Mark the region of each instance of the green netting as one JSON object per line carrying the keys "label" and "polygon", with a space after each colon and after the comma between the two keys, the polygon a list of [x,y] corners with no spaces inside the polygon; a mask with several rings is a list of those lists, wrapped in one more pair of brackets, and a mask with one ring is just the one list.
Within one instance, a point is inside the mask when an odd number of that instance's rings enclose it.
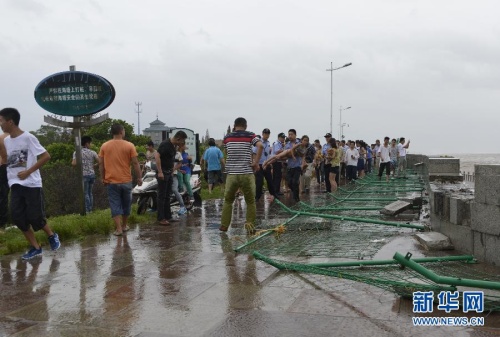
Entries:
{"label": "green netting", "polygon": [[[402,198],[423,197],[424,183],[418,177],[409,175],[407,179],[392,179],[388,182],[378,180],[377,176],[370,176],[338,189],[335,193],[318,196],[306,203],[300,202],[289,208],[277,201],[276,212],[277,218],[284,219],[288,215],[288,220],[273,222],[261,227],[265,229],[234,250],[240,252],[253,253],[256,257],[280,269],[307,274],[327,276],[361,282],[410,298],[415,291],[427,291],[432,290],[436,293],[445,290],[455,291],[458,283],[438,284],[427,277],[408,267],[402,268],[398,262],[385,261],[385,264],[356,266],[340,266],[326,267],[322,264],[312,264],[311,261],[340,260],[370,261],[382,247],[395,238],[412,235],[416,229],[425,229],[421,224],[411,224],[404,221],[383,221],[379,210],[393,201]],[[425,267],[437,274],[449,277],[500,282],[500,276],[464,262],[450,261],[425,263]],[[500,310],[500,291],[485,289],[485,305],[488,310]],[[412,209],[418,213],[419,209]],[[465,288],[460,285],[459,290]],[[441,283],[441,279],[435,279]]]}
{"label": "green netting", "polygon": [[[324,268],[310,265],[306,263],[290,262],[268,257],[263,255],[258,252],[252,254],[257,258],[281,270],[335,277],[365,283],[397,294],[404,297],[411,298],[414,291],[434,291],[435,294],[441,291],[454,291],[458,289],[461,295],[465,287],[458,287],[438,284],[424,277],[410,268],[402,268],[395,260],[393,265],[374,265],[335,267]],[[447,275],[450,277],[461,278],[469,277],[486,281],[500,282],[500,275],[492,274],[483,270],[481,265],[470,264],[468,261],[441,261],[437,262],[426,262],[424,267],[438,274]],[[492,290],[484,290],[485,296],[485,311],[496,311],[500,310],[500,291]]]}
{"label": "green netting", "polygon": [[286,226],[286,232],[280,236],[268,235],[243,247],[238,251],[249,253],[256,250],[266,255],[296,257],[316,257],[339,258],[370,259],[375,255],[382,246],[386,244],[394,237],[414,233],[414,230],[410,229],[347,221],[333,220],[311,217],[300,216],[289,222]]}
{"label": "green netting", "polygon": [[410,269],[402,269],[396,264],[392,265],[349,267],[344,267],[322,268],[313,266],[303,263],[289,262],[262,255],[258,251],[252,254],[257,258],[281,270],[315,274],[347,279],[372,285],[390,291],[394,292],[401,296],[410,297],[414,291],[433,291],[438,292],[444,290],[454,291],[457,288],[437,284],[423,277],[419,274]]}

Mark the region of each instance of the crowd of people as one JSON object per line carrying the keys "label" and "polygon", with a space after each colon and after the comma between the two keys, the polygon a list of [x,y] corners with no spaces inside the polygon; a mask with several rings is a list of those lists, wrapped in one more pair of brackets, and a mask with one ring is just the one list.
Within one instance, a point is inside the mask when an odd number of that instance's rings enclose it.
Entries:
{"label": "crowd of people", "polygon": [[[58,250],[61,244],[57,233],[53,232],[47,223],[44,206],[42,180],[39,169],[50,160],[50,155],[34,135],[19,128],[21,114],[14,108],[0,109],[0,126],[3,132],[0,138],[0,218],[2,226],[6,224],[10,208],[12,222],[20,229],[31,247],[22,257],[23,261],[42,255],[42,247],[35,237],[34,232],[42,229],[47,235],[51,250]],[[135,171],[138,186],[142,186],[142,174],[135,145],[125,140],[125,128],[118,123],[111,126],[112,139],[102,144],[98,154],[90,149],[92,138],[82,136],[82,162],[85,204],[86,211],[91,213],[93,205],[92,189],[95,179],[94,167],[98,165],[103,185],[106,186],[111,213],[115,226],[114,235],[119,236],[129,230],[128,221],[131,212],[132,194],[132,179],[131,166]],[[185,187],[190,197],[194,199],[190,184],[190,164],[192,159],[185,151],[185,140],[187,136],[183,131],[179,131],[172,138],[164,140],[156,151],[150,146],[156,166],[158,183],[158,208],[157,217],[159,224],[166,225],[178,220],[173,217],[170,207],[170,195],[174,180]],[[183,214],[187,211],[182,205],[178,214]],[[77,160],[75,152],[72,163],[76,165]],[[176,171],[182,172],[178,182]],[[8,202],[10,192],[10,206]]]}
{"label": "crowd of people", "polygon": [[[401,137],[398,144],[394,138],[389,145],[390,137],[385,137],[382,145],[379,139],[369,146],[364,140],[335,140],[330,133],[325,134],[325,142],[322,146],[318,139],[311,144],[307,134],[297,139],[297,133],[295,129],[288,130],[288,136],[281,132],[273,143],[269,140],[271,132],[266,127],[260,135],[247,131],[247,121],[240,117],[235,120],[232,132],[226,135],[223,141],[226,153],[224,170],[224,158],[221,153],[208,160],[208,171],[210,190],[215,183],[222,182],[222,171],[226,174],[224,201],[221,220],[220,231],[227,231],[231,222],[232,206],[238,192],[243,194],[247,207],[245,228],[251,233],[255,227],[256,204],[263,194],[263,181],[266,179],[270,200],[284,196],[282,183],[284,179],[286,192],[290,191],[294,201],[300,201],[300,194],[309,192],[311,185],[311,179],[315,176],[319,186],[325,186],[324,192],[336,192],[342,178],[347,183],[364,178],[366,173],[371,173],[374,168],[378,168],[378,176],[381,180],[385,170],[386,181],[389,181],[391,175],[404,177],[406,173],[406,155],[410,142]],[[204,159],[211,158],[207,153],[214,153],[215,141],[211,139],[212,144],[204,155]],[[213,162],[218,166],[209,166]]]}
{"label": "crowd of people", "polygon": [[[318,139],[312,143],[306,134],[298,139],[296,129],[289,129],[288,134],[278,133],[276,141],[270,142],[271,131],[266,127],[260,136],[247,130],[247,120],[241,117],[235,120],[233,129],[223,140],[226,155],[217,147],[214,138],[208,141],[209,148],[204,152],[200,164],[207,172],[209,194],[216,184],[222,184],[224,189],[224,200],[221,217],[220,231],[226,232],[231,224],[233,202],[238,194],[242,194],[247,204],[245,229],[250,233],[255,232],[256,204],[264,194],[263,187],[266,179],[270,202],[289,192],[294,201],[299,202],[301,193],[308,193],[311,188],[311,180],[315,177],[320,188],[325,187],[324,193],[336,191],[342,178],[346,184],[362,177],[378,166],[378,176],[380,180],[385,170],[387,182],[391,175],[406,175],[406,154],[410,141],[392,139],[385,137],[382,145],[378,139],[371,146],[362,140],[351,141],[335,140],[330,133],[325,134],[325,142],[322,146]],[[47,225],[43,201],[42,181],[39,170],[51,157],[35,136],[19,128],[20,114],[16,109],[6,108],[0,111],[0,126],[4,133],[0,137],[0,226],[7,222],[8,194],[11,193],[10,206],[13,223],[21,230],[31,247],[21,258],[29,259],[42,254],[42,249],[33,232],[41,229],[47,234],[51,249],[56,251],[60,246],[59,236]],[[102,183],[106,186],[111,213],[115,226],[114,235],[119,236],[129,230],[127,223],[131,210],[132,181],[131,166],[135,171],[138,186],[142,186],[142,174],[135,145],[125,140],[125,130],[121,124],[114,124],[111,128],[112,139],[102,145],[98,154],[90,149],[92,138],[82,136],[82,161],[86,212],[92,212],[92,186],[95,180],[94,166],[99,166]],[[178,131],[173,137],[165,139],[155,151],[153,142],[149,142],[146,157],[152,161],[158,182],[157,220],[160,225],[167,225],[179,220],[171,213],[170,196],[173,191],[180,203],[179,216],[187,212],[183,201],[178,192],[180,186],[186,189],[192,201],[193,197],[190,181],[192,159],[186,152],[186,132]],[[76,165],[76,153],[71,164]]]}

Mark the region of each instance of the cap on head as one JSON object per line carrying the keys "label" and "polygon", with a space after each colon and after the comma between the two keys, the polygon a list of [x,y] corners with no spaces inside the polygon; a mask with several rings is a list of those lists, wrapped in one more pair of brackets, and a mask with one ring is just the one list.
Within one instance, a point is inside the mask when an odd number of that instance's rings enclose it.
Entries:
{"label": "cap on head", "polygon": [[332,137],[331,133],[326,133],[324,137],[326,138],[331,137]]}

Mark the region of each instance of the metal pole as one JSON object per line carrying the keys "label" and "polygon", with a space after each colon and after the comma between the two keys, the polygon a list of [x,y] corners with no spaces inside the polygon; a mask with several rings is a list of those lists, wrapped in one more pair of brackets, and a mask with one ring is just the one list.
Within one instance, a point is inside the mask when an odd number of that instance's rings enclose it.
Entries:
{"label": "metal pole", "polygon": [[[77,192],[77,196],[79,197],[79,203],[81,207],[80,215],[86,215],[86,209],[84,192],[83,171],[82,158],[81,135],[81,127],[77,127],[73,129],[73,133],[75,140],[75,154],[77,165],[76,169],[79,182],[77,185],[79,189]],[[74,115],[73,120],[74,123],[79,123],[81,120],[81,118]],[[75,71],[76,67],[72,64],[69,68],[70,71]]]}
{"label": "metal pole", "polygon": [[325,70],[331,72],[331,91],[330,118],[330,133],[332,133],[333,126],[332,128],[333,122],[333,71],[336,70],[350,66],[353,63],[348,63],[343,65],[343,66],[337,68],[333,68],[333,62],[331,62],[331,68]]}
{"label": "metal pole", "polygon": [[331,74],[331,98],[330,115],[330,133],[332,133],[332,129],[333,111],[333,62],[331,62],[331,66],[330,70]]}
{"label": "metal pole", "polygon": [[343,139],[341,138],[343,133],[342,132],[342,106],[340,106],[339,117],[340,115],[339,131],[339,135],[338,139],[341,140]]}
{"label": "metal pole", "polygon": [[462,286],[467,287],[500,290],[500,282],[488,281],[472,279],[451,277],[438,275],[426,268],[420,265],[413,260],[410,260],[412,254],[408,253],[404,257],[401,253],[396,252],[393,259],[397,261],[402,265],[407,267],[413,270],[434,282],[440,284],[445,284],[455,286]]}
{"label": "metal pole", "polygon": [[385,225],[396,227],[400,227],[411,228],[421,230],[426,230],[424,225],[405,223],[394,222],[384,221],[374,219],[346,216],[335,215],[320,213],[297,211],[291,209],[282,203],[277,199],[275,199],[274,203],[276,203],[283,209],[289,213],[296,215],[317,217],[340,220],[343,221],[350,221],[366,223]]}
{"label": "metal pole", "polygon": [[[388,265],[399,264],[399,262],[393,259],[391,260],[378,260],[356,261],[326,262],[328,263],[311,263],[305,265],[323,268],[348,267],[353,266],[380,265]],[[474,256],[470,255],[461,255],[459,256],[428,257],[418,258],[412,259],[414,262],[421,263],[448,262],[451,261],[464,261],[468,263],[476,263]]]}

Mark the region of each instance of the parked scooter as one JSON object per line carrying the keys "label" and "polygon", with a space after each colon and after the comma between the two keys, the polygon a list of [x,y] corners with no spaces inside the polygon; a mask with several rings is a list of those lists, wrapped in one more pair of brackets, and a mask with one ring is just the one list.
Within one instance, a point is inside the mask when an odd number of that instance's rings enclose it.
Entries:
{"label": "parked scooter", "polygon": [[[158,183],[156,177],[156,172],[151,167],[151,162],[147,161],[143,167],[143,182],[142,186],[135,186],[131,193],[139,198],[137,200],[138,205],[137,214],[144,214],[149,209],[156,211],[157,207],[157,199]],[[183,191],[181,194],[184,203],[187,210],[191,209],[195,206],[201,206],[201,202],[202,200],[200,195],[201,187],[201,181],[200,177],[201,169],[200,165],[195,165],[192,174],[190,181],[191,187],[193,192],[194,202],[191,201],[187,191]],[[170,203],[172,207],[179,204],[173,192],[170,197]]]}

